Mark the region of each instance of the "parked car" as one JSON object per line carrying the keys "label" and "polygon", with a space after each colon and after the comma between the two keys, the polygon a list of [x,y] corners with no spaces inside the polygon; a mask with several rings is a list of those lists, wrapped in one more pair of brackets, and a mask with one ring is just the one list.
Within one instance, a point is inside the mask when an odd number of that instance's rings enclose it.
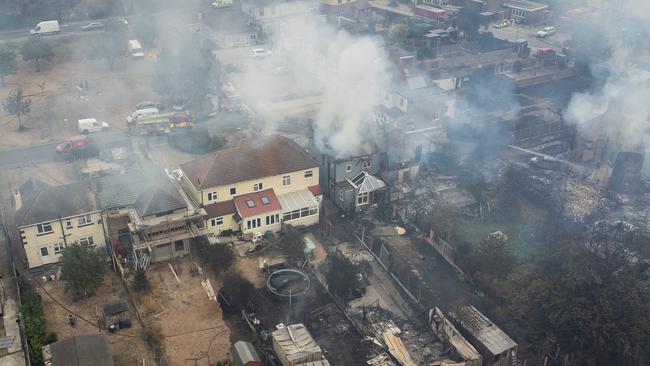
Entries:
{"label": "parked car", "polygon": [[510,22],[506,19],[502,19],[492,24],[493,27],[496,28],[504,28],[509,26],[510,24]]}
{"label": "parked car", "polygon": [[137,58],[142,58],[144,57],[144,53],[142,48],[141,45],[138,40],[128,40],[128,50],[132,57]]}
{"label": "parked car", "polygon": [[256,58],[264,58],[271,55],[272,51],[261,48],[257,48],[259,49],[253,49],[251,52],[253,57]]}
{"label": "parked car", "polygon": [[538,38],[545,38],[550,36],[556,33],[556,29],[554,27],[548,26],[550,27],[546,27],[539,31],[536,34]]}
{"label": "parked car", "polygon": [[157,108],[157,109],[162,111],[163,107],[162,103],[153,101],[143,101],[136,104],[136,110],[140,110],[150,108]]}
{"label": "parked car", "polygon": [[68,140],[57,145],[55,149],[56,153],[66,153],[70,152],[74,150],[80,150],[85,149],[88,145],[88,138],[84,135],[72,136],[69,140]]}
{"label": "parked car", "polygon": [[155,115],[160,113],[159,109],[154,107],[149,108],[139,109],[138,109],[127,117],[126,119],[129,124],[133,121],[146,116]]}
{"label": "parked car", "polygon": [[82,27],[82,31],[89,31],[100,30],[104,29],[104,27],[103,23],[99,22],[92,22]]}
{"label": "parked car", "polygon": [[87,118],[78,120],[78,128],[79,132],[83,134],[87,134],[93,132],[98,132],[106,129],[110,126],[106,122],[100,121],[94,118]]}

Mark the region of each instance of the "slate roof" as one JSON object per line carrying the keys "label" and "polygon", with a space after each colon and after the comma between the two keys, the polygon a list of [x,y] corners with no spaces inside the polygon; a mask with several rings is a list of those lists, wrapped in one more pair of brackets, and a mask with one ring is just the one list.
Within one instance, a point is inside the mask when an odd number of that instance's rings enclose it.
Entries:
{"label": "slate roof", "polygon": [[90,182],[86,181],[65,185],[50,187],[44,187],[35,192],[31,196],[16,213],[15,218],[16,225],[20,227],[54,220],[60,218],[71,217],[98,211],[100,210],[95,193],[92,191]]}
{"label": "slate roof", "polygon": [[181,165],[182,170],[197,190],[266,177],[317,167],[318,163],[308,152],[294,141],[285,137],[274,135],[262,140],[242,140],[237,147],[217,151],[204,157]]}
{"label": "slate roof", "polygon": [[[123,174],[117,174],[107,175],[97,179],[97,195],[101,207],[112,208],[134,207],[142,195],[146,196],[140,201],[141,207],[147,206],[145,203],[157,186],[168,192],[173,192],[175,188],[163,170],[149,163],[140,162],[133,165]],[[176,192],[178,199],[182,200],[180,194]]]}
{"label": "slate roof", "polygon": [[141,217],[148,216],[184,208],[188,208],[180,194],[169,181],[164,181],[147,190],[138,197],[135,202],[135,206],[136,210]]}
{"label": "slate roof", "polygon": [[[261,215],[270,212],[282,210],[282,207],[272,188],[266,190],[242,195],[234,198],[235,205],[240,216],[243,218]],[[262,198],[266,197],[266,199]]]}
{"label": "slate roof", "polygon": [[44,188],[49,187],[49,185],[39,180],[33,178],[29,178],[17,191],[23,201],[24,202],[32,198],[35,193]]}
{"label": "slate roof", "polygon": [[507,350],[517,347],[516,343],[488,318],[472,306],[461,307],[460,321],[461,325],[489,351],[493,355],[498,355]]}
{"label": "slate roof", "polygon": [[113,366],[114,364],[106,336],[103,334],[90,334],[86,335],[74,336],[56,342],[50,345],[51,358],[52,366]]}
{"label": "slate roof", "polygon": [[236,208],[233,199],[228,201],[221,202],[205,205],[203,207],[206,211],[208,218],[212,218],[217,217],[224,216],[228,214],[232,214],[236,213]]}
{"label": "slate roof", "polygon": [[110,316],[119,314],[125,312],[129,311],[129,303],[125,300],[118,300],[113,302],[102,305],[102,312],[104,316]]}

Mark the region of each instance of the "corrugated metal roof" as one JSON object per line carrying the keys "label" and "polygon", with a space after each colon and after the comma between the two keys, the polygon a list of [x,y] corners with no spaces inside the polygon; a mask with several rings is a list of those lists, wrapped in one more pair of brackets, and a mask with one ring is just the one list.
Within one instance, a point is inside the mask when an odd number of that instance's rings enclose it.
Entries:
{"label": "corrugated metal roof", "polygon": [[517,343],[515,342],[488,318],[472,306],[468,306],[461,309],[460,320],[461,325],[475,337],[479,341],[494,355],[498,355],[505,351],[516,347]]}
{"label": "corrugated metal roof", "polygon": [[309,189],[289,193],[277,197],[282,207],[283,212],[289,212],[305,208],[318,207],[319,205],[318,201]]}
{"label": "corrugated metal roof", "polygon": [[295,366],[330,366],[330,364],[328,360],[324,359],[322,360],[302,363]]}
{"label": "corrugated metal roof", "polygon": [[302,359],[307,359],[314,355],[318,355],[320,358],[321,349],[303,324],[293,324],[277,330],[272,333],[273,339],[284,355],[284,358],[290,362]]}
{"label": "corrugated metal roof", "polygon": [[257,352],[254,347],[250,342],[244,341],[238,341],[233,344],[230,351],[232,358],[234,362],[235,366],[244,366],[251,362],[262,362]]}

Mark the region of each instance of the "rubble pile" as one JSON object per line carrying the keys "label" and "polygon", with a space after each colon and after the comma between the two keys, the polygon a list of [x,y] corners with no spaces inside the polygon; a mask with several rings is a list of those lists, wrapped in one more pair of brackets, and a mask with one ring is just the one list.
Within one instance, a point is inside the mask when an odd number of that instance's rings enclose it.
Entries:
{"label": "rubble pile", "polygon": [[601,212],[607,207],[607,200],[602,191],[596,187],[583,182],[579,182],[572,179],[566,179],[565,183],[566,198],[564,215],[577,223],[584,223],[587,218],[597,212]]}

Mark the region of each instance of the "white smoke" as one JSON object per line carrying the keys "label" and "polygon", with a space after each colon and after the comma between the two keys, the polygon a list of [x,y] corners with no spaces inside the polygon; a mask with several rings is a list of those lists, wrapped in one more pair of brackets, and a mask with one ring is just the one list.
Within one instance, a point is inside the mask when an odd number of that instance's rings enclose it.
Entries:
{"label": "white smoke", "polygon": [[[295,100],[303,98],[303,104],[320,105],[313,124],[314,139],[315,145],[337,156],[354,154],[363,149],[363,145],[372,143],[371,137],[374,125],[374,108],[379,105],[389,86],[388,61],[381,46],[376,40],[366,37],[356,37],[322,22],[316,16],[306,15],[298,19],[289,20],[271,28],[272,55],[262,60],[256,59],[246,64],[243,70],[234,74],[232,79],[245,103],[249,103],[264,122],[264,133],[274,133],[286,116],[287,105],[294,103],[301,104]],[[277,108],[283,102],[286,108]]]}

